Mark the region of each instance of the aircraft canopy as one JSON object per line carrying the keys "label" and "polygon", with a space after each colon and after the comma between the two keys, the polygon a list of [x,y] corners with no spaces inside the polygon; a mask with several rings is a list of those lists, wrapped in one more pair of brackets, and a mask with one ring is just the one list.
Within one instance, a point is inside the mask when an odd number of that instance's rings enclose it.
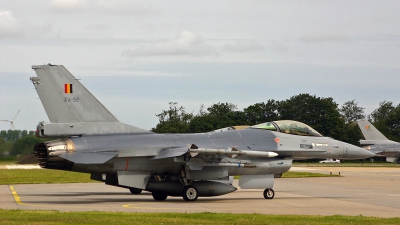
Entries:
{"label": "aircraft canopy", "polygon": [[268,122],[252,126],[250,128],[258,129],[262,129],[274,131],[278,131],[284,133],[296,135],[307,136],[311,136],[322,137],[322,135],[315,130],[309,126],[303,123],[297,121],[289,120],[279,120],[281,121],[276,121]]}

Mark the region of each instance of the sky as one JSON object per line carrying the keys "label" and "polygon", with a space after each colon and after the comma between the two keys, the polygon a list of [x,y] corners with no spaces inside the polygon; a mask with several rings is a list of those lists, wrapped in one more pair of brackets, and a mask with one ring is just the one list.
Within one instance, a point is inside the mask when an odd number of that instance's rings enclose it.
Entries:
{"label": "sky", "polygon": [[[378,107],[380,101],[391,101],[396,105],[400,103],[400,1],[345,0],[273,1],[263,0],[203,1],[63,0],[10,1],[0,0],[0,119],[11,119],[20,111],[14,122],[16,129],[34,130],[39,121],[49,121],[29,77],[36,76],[30,66],[48,64],[63,65],[76,77],[122,122],[150,130],[158,124],[157,114],[169,108],[168,102],[177,102],[189,112],[196,114],[202,104],[207,107],[215,103],[233,103],[240,110],[256,103],[274,100],[285,100],[302,92],[321,97],[331,97],[340,106],[347,101],[355,100],[368,114]],[[10,129],[10,122],[0,122],[0,130]]]}

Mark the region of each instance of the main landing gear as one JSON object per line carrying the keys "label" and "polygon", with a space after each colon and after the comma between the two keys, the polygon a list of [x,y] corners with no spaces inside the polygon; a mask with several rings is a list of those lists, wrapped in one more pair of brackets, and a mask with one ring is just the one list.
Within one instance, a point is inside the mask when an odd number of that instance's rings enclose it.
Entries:
{"label": "main landing gear", "polygon": [[[196,201],[198,197],[198,190],[195,186],[191,185],[187,185],[189,186],[184,186],[182,192],[182,196],[185,201]],[[168,196],[166,192],[160,191],[153,191],[152,194],[153,198],[157,201],[161,201],[165,200]]]}
{"label": "main landing gear", "polygon": [[269,188],[265,189],[263,194],[265,199],[273,199],[275,194],[273,189],[272,188]]}
{"label": "main landing gear", "polygon": [[184,200],[187,201],[193,201],[197,200],[198,196],[198,191],[196,187],[192,185],[187,185],[189,186],[185,186],[183,189],[182,195]]}

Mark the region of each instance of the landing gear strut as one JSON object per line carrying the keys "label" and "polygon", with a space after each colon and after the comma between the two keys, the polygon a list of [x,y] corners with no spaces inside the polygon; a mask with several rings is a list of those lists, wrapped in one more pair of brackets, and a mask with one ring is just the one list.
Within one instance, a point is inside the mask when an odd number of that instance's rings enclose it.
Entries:
{"label": "landing gear strut", "polygon": [[183,192],[182,195],[184,200],[187,201],[193,201],[197,200],[198,196],[198,191],[196,187],[192,185],[188,185],[190,186],[186,186],[183,188]]}
{"label": "landing gear strut", "polygon": [[273,189],[272,188],[269,188],[265,189],[263,194],[265,199],[273,199],[275,194]]}

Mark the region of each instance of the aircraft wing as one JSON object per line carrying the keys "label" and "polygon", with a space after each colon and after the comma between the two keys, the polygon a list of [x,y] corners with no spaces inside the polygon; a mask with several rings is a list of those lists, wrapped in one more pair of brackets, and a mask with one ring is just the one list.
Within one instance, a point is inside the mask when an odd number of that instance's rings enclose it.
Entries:
{"label": "aircraft wing", "polygon": [[151,159],[153,160],[158,159],[169,158],[174,157],[181,156],[186,153],[188,152],[188,148],[182,147],[173,147],[169,148],[165,148],[162,150],[156,155]]}

